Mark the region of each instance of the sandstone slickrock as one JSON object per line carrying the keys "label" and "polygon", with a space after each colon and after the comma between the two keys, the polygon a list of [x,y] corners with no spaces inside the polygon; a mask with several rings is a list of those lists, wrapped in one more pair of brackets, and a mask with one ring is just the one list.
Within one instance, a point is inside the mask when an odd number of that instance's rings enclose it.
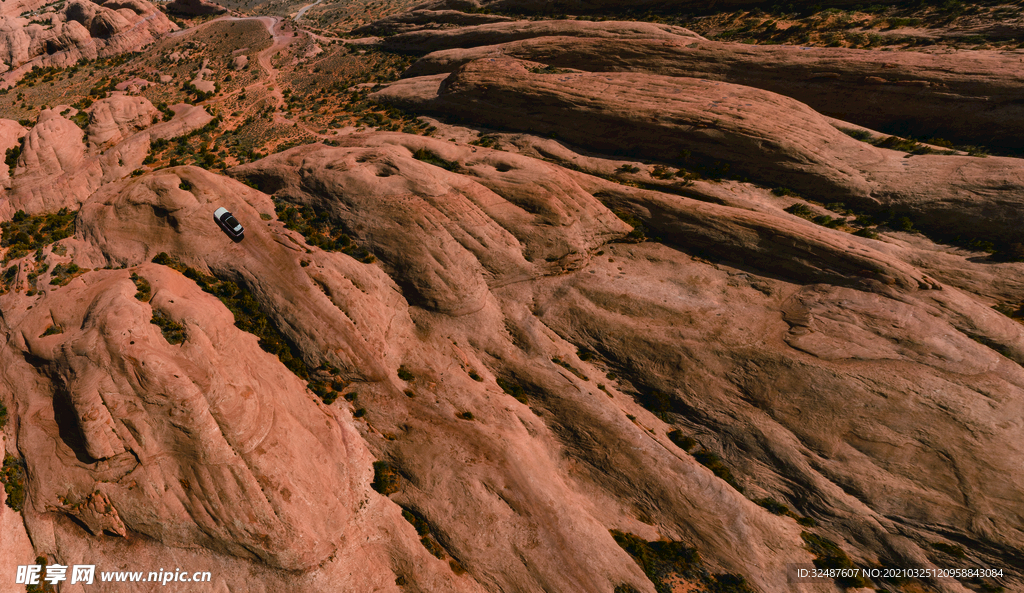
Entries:
{"label": "sandstone slickrock", "polygon": [[469,26],[490,23],[512,21],[511,17],[498,15],[474,13],[467,13],[455,10],[412,10],[407,12],[394,15],[354,29],[353,34],[361,35],[370,34],[395,34],[409,32],[424,27],[439,28],[453,26]]}
{"label": "sandstone slickrock", "polygon": [[97,146],[116,143],[134,133],[149,127],[159,118],[160,113],[146,98],[129,96],[121,94],[116,94],[109,97],[95,102],[89,110],[88,138],[90,143]]}
{"label": "sandstone slickrock", "polygon": [[[665,410],[733,465],[750,491],[784,498],[815,517],[859,561],[932,563],[930,543],[954,535],[977,561],[996,562],[1021,545],[1019,491],[1010,467],[1019,461],[1019,426],[994,423],[1024,406],[1024,376],[1009,356],[1024,360],[1022,327],[955,288],[939,286],[874,242],[814,226],[780,211],[716,205],[620,184],[520,155],[411,135],[380,133],[350,137],[345,146],[306,145],[231,171],[283,200],[320,211],[381,259],[374,265],[309,246],[278,222],[259,222],[274,209],[266,194],[195,167],[169,169],[106,184],[83,204],[66,258],[45,250],[48,263],[73,260],[86,267],[128,266],[130,270],[95,270],[33,298],[16,291],[0,297],[10,341],[0,355],[19,423],[17,448],[30,467],[28,527],[37,548],[65,559],[88,553],[114,559],[138,534],[194,563],[193,545],[212,551],[202,565],[275,584],[285,577],[271,567],[317,569],[294,578],[307,590],[339,590],[330,577],[377,549],[359,586],[391,588],[397,574],[427,590],[608,590],[624,582],[651,590],[638,567],[608,536],[609,527],[694,544],[713,570],[742,574],[757,590],[831,591],[832,584],[786,584],[785,564],[810,561],[795,523],[756,506],[670,443],[660,418],[633,401],[662,392]],[[334,364],[368,412],[356,433],[344,408],[324,407],[252,338],[231,326],[231,314],[184,275],[148,262],[159,251],[246,289],[309,366]],[[390,498],[428,521],[445,554],[470,570],[460,578],[427,553],[394,504],[369,490],[369,453],[397,464],[403,484]],[[609,243],[629,232],[610,209],[646,210],[648,222],[664,220],[665,244]],[[246,241],[232,244],[209,217],[222,204],[247,225]],[[185,343],[171,346],[149,320],[155,310],[184,327]],[[696,259],[676,250],[693,246],[749,263],[746,270]],[[529,408],[494,384],[497,376],[518,382],[528,390]],[[786,278],[761,275],[772,254],[790,262]],[[152,284],[152,301],[137,301],[130,271]],[[631,379],[598,386],[593,379],[610,366]],[[602,353],[604,368],[575,355],[576,347]],[[861,266],[887,270],[890,280],[856,275]],[[913,448],[913,460],[894,461],[892,447]],[[145,485],[156,479],[175,496],[158,496]],[[233,476],[229,491],[213,482],[216,473]],[[69,514],[96,532],[116,534],[85,536]],[[165,422],[169,409],[182,409],[181,420]],[[367,534],[382,547],[358,549]],[[411,369],[412,379],[395,377],[399,365]],[[238,563],[259,557],[267,569]],[[1009,345],[1000,353],[982,343]],[[64,331],[43,336],[49,324]]]}
{"label": "sandstone slickrock", "polygon": [[160,36],[178,28],[160,11],[146,0],[108,0],[95,3],[88,0],[71,0],[63,5],[58,12],[51,13],[54,26],[45,28],[37,24],[32,24],[17,11],[0,13],[0,72],[4,72],[3,83],[8,88],[33,67],[70,67],[82,59],[89,60],[139,50]]}
{"label": "sandstone slickrock", "polygon": [[473,26],[439,29],[416,30],[383,38],[380,43],[382,47],[391,51],[425,53],[459,47],[472,47],[546,36],[561,36],[608,39],[653,39],[676,40],[683,38],[696,40],[704,38],[682,27],[651,23],[635,22],[617,22],[613,21],[599,22],[564,20],[542,20],[538,21],[523,21],[499,22]]}
{"label": "sandstone slickrock", "polygon": [[1024,197],[1024,166],[1019,159],[936,155],[910,156],[901,152],[878,148],[847,136],[805,105],[780,95],[747,87],[700,79],[632,73],[549,72],[540,64],[504,58],[487,58],[468,63],[451,74],[402,80],[373,95],[379,100],[415,110],[444,113],[494,127],[557,135],[572,143],[608,153],[635,156],[685,165],[689,161],[710,167],[728,162],[731,172],[767,184],[789,188],[823,202],[841,201],[867,211],[895,210],[912,217],[924,229],[948,236],[979,236],[1008,243],[1021,242],[1021,201]]}
{"label": "sandstone slickrock", "polygon": [[826,115],[872,128],[929,138],[939,136],[949,140],[987,145],[1015,151],[1019,149],[1019,138],[1024,129],[1024,109],[1017,100],[1024,85],[1018,74],[1021,59],[1016,54],[992,51],[890,52],[837,48],[755,45],[687,38],[613,39],[589,37],[583,28],[578,35],[536,37],[501,43],[502,35],[493,35],[494,41],[452,31],[419,33],[424,52],[435,45],[430,36],[464,38],[459,47],[433,52],[420,59],[403,75],[408,77],[450,72],[466,62],[483,58],[510,57],[593,72],[647,72],[660,75],[701,78],[759,88],[795,98]]}
{"label": "sandstone slickrock", "polygon": [[178,14],[192,16],[199,16],[217,14],[221,14],[227,11],[226,8],[214,2],[207,0],[173,0],[166,5],[167,10],[173,13]]}
{"label": "sandstone slickrock", "polygon": [[[33,558],[150,570],[170,565],[214,573],[205,591],[570,592],[656,591],[643,569],[609,533],[620,529],[647,541],[675,541],[698,550],[700,568],[678,578],[677,589],[701,590],[739,579],[757,593],[837,593],[833,581],[789,582],[786,567],[813,562],[804,532],[830,538],[859,565],[949,566],[945,550],[963,549],[957,565],[1008,567],[1002,586],[1019,591],[1024,544],[1024,324],[1000,312],[1024,302],[1024,263],[998,263],[918,234],[881,229],[873,239],[822,226],[787,211],[799,199],[764,186],[785,186],[823,204],[836,201],[867,211],[899,210],[926,231],[1020,242],[1024,174],[1021,159],[905,154],[859,142],[836,128],[845,125],[788,96],[672,70],[668,56],[628,74],[593,53],[606,44],[708,43],[684,30],[643,24],[538,22],[399,34],[401,44],[510,43],[431,56],[425,63],[454,70],[402,80],[375,95],[413,111],[458,115],[463,123],[436,122],[435,137],[385,132],[341,134],[218,173],[188,166],[140,170],[151,143],[219,122],[200,106],[175,105],[167,122],[147,100],[118,94],[93,104],[85,131],[71,121],[67,105],[44,111],[31,129],[0,120],[0,142],[23,150],[0,199],[0,220],[75,208],[74,236],[5,262],[0,274],[0,400],[11,414],[0,443],[27,468],[26,506],[19,516],[0,508],[0,568]],[[578,62],[523,61],[492,52],[570,52],[565,38],[583,29]],[[660,175],[666,164],[722,171],[758,181]],[[245,240],[234,242],[212,220],[217,207],[228,207],[246,228]],[[120,27],[118,19],[83,4],[81,31]],[[427,26],[431,18],[459,20],[422,7],[394,26]],[[943,593],[973,591],[952,578],[913,583]],[[142,4],[125,0],[100,6],[130,20]],[[482,5],[466,0],[442,6],[460,12]],[[771,514],[783,502],[793,514]]]}
{"label": "sandstone slickrock", "polygon": [[90,122],[87,128],[91,142],[87,147],[82,129],[61,114],[69,114],[73,108],[62,106],[42,111],[35,126],[30,129],[21,142],[22,149],[5,199],[0,205],[0,211],[11,215],[19,209],[32,214],[55,211],[65,207],[76,208],[103,184],[125,177],[140,167],[149,151],[151,139],[172,138],[203,127],[214,118],[201,107],[182,104],[171,107],[173,118],[145,127],[159,113],[147,99],[115,94],[95,103],[90,110]]}

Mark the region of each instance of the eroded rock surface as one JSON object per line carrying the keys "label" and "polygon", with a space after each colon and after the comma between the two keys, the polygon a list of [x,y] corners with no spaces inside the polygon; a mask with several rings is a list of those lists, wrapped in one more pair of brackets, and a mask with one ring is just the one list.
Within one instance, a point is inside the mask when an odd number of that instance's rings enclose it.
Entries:
{"label": "eroded rock surface", "polygon": [[374,95],[380,100],[412,109],[460,116],[494,127],[556,135],[576,144],[609,153],[685,164],[690,161],[715,168],[727,163],[731,172],[768,185],[788,188],[823,201],[843,201],[870,212],[892,208],[910,214],[924,227],[946,236],[977,235],[1009,243],[1021,241],[1018,201],[1024,196],[1024,167],[1019,159],[939,155],[912,155],[876,147],[846,135],[809,107],[787,97],[748,87],[701,79],[632,73],[552,72],[540,64],[505,58],[485,58],[464,65],[450,75],[413,78],[398,82]]}
{"label": "eroded rock surface", "polygon": [[[0,71],[5,73],[2,84],[8,87],[34,66],[59,68],[72,66],[81,59],[89,60],[139,50],[160,36],[177,28],[161,11],[145,0],[108,0],[95,3],[88,0],[72,0],[48,11],[39,6],[12,7],[0,13]],[[51,16],[51,26],[45,27],[24,17],[25,11],[37,11]],[[38,18],[39,14],[31,14],[31,18]]]}

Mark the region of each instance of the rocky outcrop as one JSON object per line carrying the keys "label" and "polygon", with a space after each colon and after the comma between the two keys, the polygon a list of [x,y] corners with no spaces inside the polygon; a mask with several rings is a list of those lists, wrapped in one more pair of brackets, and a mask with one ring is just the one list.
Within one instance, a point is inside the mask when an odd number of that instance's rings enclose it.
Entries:
{"label": "rocky outcrop", "polygon": [[554,72],[537,63],[495,58],[468,63],[452,74],[399,82],[376,94],[377,99],[412,109],[456,115],[489,126],[558,135],[572,143],[613,154],[635,156],[685,165],[689,163],[711,167],[728,162],[731,173],[774,186],[785,187],[822,202],[841,201],[867,211],[897,210],[918,221],[920,227],[944,236],[978,236],[1006,243],[1021,242],[1018,198],[1024,185],[1024,167],[1018,159],[936,155],[915,156],[876,147],[847,136],[807,106],[783,96],[751,88],[700,79],[629,73]]}
{"label": "rocky outcrop", "polygon": [[147,99],[140,97],[132,97],[122,94],[115,94],[110,97],[95,102],[89,110],[88,141],[95,146],[100,146],[114,144],[139,131],[149,127],[160,117],[160,113]]}
{"label": "rocky outcrop", "polygon": [[[1012,509],[1019,507],[1019,428],[999,421],[1024,404],[1024,328],[957,286],[988,284],[1022,295],[1010,263],[997,280],[984,265],[958,255],[953,285],[934,279],[949,266],[917,267],[931,247],[912,248],[895,236],[881,242],[823,228],[782,211],[786,201],[748,184],[699,181],[686,188],[690,198],[626,185],[525,155],[395,132],[354,135],[338,146],[305,145],[231,171],[267,193],[204,170],[179,166],[105,184],[83,204],[65,257],[46,249],[43,260],[94,268],[62,288],[39,276],[40,295],[29,297],[17,287],[0,298],[11,340],[1,351],[4,383],[31,387],[10,391],[9,407],[18,418],[16,450],[25,458],[31,479],[25,520],[36,549],[63,559],[83,545],[98,563],[117,556],[124,536],[143,565],[170,549],[204,570],[314,591],[334,591],[355,561],[363,567],[350,590],[390,590],[397,578],[432,591],[604,591],[623,584],[654,591],[638,566],[609,536],[611,528],[697,547],[710,572],[740,574],[756,591],[834,591],[831,582],[788,583],[785,566],[812,562],[799,533],[808,530],[834,538],[857,562],[931,566],[943,563],[930,543],[955,541],[973,563],[994,563],[1024,543]],[[325,406],[289,370],[233,324],[232,311],[192,281],[206,274],[248,292],[247,309],[263,312],[315,380],[326,367],[347,397]],[[272,217],[268,194],[313,213],[379,259],[375,264],[313,246]],[[819,523],[811,528],[769,513],[701,465],[666,436],[677,428],[726,459],[749,498],[776,497]],[[372,457],[390,463],[399,478],[387,497],[370,491]],[[234,244],[210,218],[223,205],[246,226],[246,240]],[[425,522],[444,562],[429,555],[401,510]],[[658,241],[637,243],[616,213],[631,212]],[[183,343],[171,345],[151,319],[155,315],[180,325]],[[193,269],[186,274],[147,262],[164,251]],[[581,169],[615,165],[598,157],[578,157]],[[963,593],[954,583],[935,581],[937,591]],[[139,298],[132,272],[151,285]],[[469,571],[456,577],[447,559]]]}
{"label": "rocky outcrop", "polygon": [[[475,38],[477,45],[463,44],[456,48],[434,52],[420,59],[404,74],[409,77],[449,72],[474,59],[508,57],[540,62],[548,66],[596,72],[646,72],[659,75],[701,78],[763,89],[797,99],[823,114],[871,128],[1016,150],[1020,134],[1024,131],[1024,113],[1016,101],[1024,86],[1017,74],[1019,59],[1012,54],[994,51],[958,51],[954,53],[890,52],[836,48],[754,45],[687,38],[613,39],[570,36],[539,36],[503,44]],[[445,39],[455,36],[454,32],[435,33],[419,32],[421,40],[436,36]],[[423,43],[424,51],[435,43]]]}
{"label": "rocky outcrop", "polygon": [[443,28],[455,26],[462,27],[492,23],[513,21],[511,17],[490,14],[474,13],[467,13],[456,10],[414,10],[409,11],[388,17],[354,29],[352,33],[358,35],[391,35],[409,32],[424,28]]}
{"label": "rocky outcrop", "polygon": [[652,23],[605,21],[600,22],[565,20],[544,20],[540,21],[522,21],[500,22],[474,26],[437,29],[420,29],[383,38],[380,43],[383,48],[391,51],[425,53],[460,47],[470,47],[510,42],[523,39],[551,36],[593,38],[613,40],[646,39],[678,40],[682,38],[695,40],[703,38],[685,28]]}
{"label": "rocky outcrop", "polygon": [[114,95],[107,99],[97,101],[90,111],[89,144],[85,143],[85,134],[77,125],[61,115],[70,113],[72,108],[61,106],[41,112],[38,121],[21,142],[21,150],[7,196],[0,208],[8,217],[19,209],[31,214],[55,211],[65,207],[76,208],[104,184],[123,178],[140,168],[149,151],[151,140],[177,137],[208,124],[214,118],[201,107],[182,104],[173,106],[174,118],[144,127],[156,119],[159,112],[144,98]]}
{"label": "rocky outcrop", "polygon": [[146,0],[112,0],[96,3],[86,0],[68,1],[58,12],[50,12],[52,26],[46,27],[31,23],[19,15],[5,12],[0,18],[0,72],[5,72],[2,83],[8,87],[33,67],[68,67],[83,59],[89,60],[141,49],[159,37],[177,28],[165,15]]}
{"label": "rocky outcrop", "polygon": [[165,6],[170,13],[188,16],[200,16],[217,14],[221,14],[227,11],[226,8],[214,2],[207,0],[173,0]]}

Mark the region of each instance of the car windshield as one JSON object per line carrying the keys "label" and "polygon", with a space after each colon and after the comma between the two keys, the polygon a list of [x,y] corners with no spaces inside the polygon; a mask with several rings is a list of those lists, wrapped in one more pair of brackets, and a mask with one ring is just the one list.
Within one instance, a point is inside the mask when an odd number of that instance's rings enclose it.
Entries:
{"label": "car windshield", "polygon": [[229,228],[235,229],[241,226],[236,219],[232,215],[228,214],[223,219],[223,223]]}

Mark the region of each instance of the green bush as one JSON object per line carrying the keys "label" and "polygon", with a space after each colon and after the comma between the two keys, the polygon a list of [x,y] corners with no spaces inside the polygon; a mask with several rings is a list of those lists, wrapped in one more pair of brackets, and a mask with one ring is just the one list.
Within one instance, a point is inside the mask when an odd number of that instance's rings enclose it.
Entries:
{"label": "green bush", "polygon": [[62,264],[54,265],[49,284],[59,286],[64,286],[71,282],[72,279],[88,271],[88,269],[81,268],[76,264],[72,263]]}
{"label": "green bush", "polygon": [[498,377],[496,380],[497,385],[505,392],[513,397],[518,401],[524,404],[528,404],[529,400],[525,391],[518,383]]}
{"label": "green bush", "polygon": [[8,252],[4,259],[5,263],[60,240],[72,236],[74,232],[74,222],[78,212],[63,208],[57,212],[30,216],[20,210],[15,213],[11,220],[0,223],[0,246],[9,248]]}
{"label": "green bush", "polygon": [[702,449],[692,455],[697,461],[709,469],[718,477],[722,479],[739,492],[744,491],[738,483],[728,467],[718,455],[706,449]]}
{"label": "green bush", "polygon": [[405,365],[401,365],[398,370],[397,373],[398,378],[402,380],[407,382],[415,380],[415,376]]}
{"label": "green bush", "polygon": [[58,325],[51,324],[43,332],[40,337],[44,337],[52,335],[63,334],[63,329]]}
{"label": "green bush", "polygon": [[286,228],[300,233],[306,240],[308,244],[327,251],[339,251],[364,263],[373,263],[376,259],[373,255],[353,241],[331,217],[328,212],[309,206],[298,207],[278,199],[274,199],[275,209],[279,219],[284,223]]}
{"label": "green bush", "polygon": [[136,286],[137,290],[136,294],[134,295],[136,299],[146,303],[152,298],[152,289],[149,282],[135,273],[132,273],[130,277]]}
{"label": "green bush", "polygon": [[416,159],[447,170],[455,172],[461,170],[461,166],[458,162],[445,160],[435,153],[424,148],[422,148],[415,151],[412,156]]}
{"label": "green bush", "polygon": [[8,421],[8,410],[4,404],[0,403],[0,430],[2,430],[6,425]]}
{"label": "green bush", "polygon": [[815,217],[815,213],[806,204],[800,203],[796,203],[784,209],[785,212],[810,220]]}
{"label": "green bush", "polygon": [[432,536],[430,525],[425,519],[418,515],[407,509],[403,509],[402,515],[415,529],[420,537],[420,541],[431,554],[440,559],[445,558],[445,550]]}
{"label": "green bush", "polygon": [[617,209],[612,211],[624,222],[633,228],[625,238],[625,242],[640,243],[647,240],[647,235],[645,227],[641,219],[631,212],[627,210]]}
{"label": "green bush", "polygon": [[684,451],[688,452],[699,444],[697,441],[691,437],[683,434],[680,430],[676,429],[666,434],[674,444]]}
{"label": "green bush", "polygon": [[401,483],[401,478],[399,472],[391,463],[384,461],[377,461],[373,463],[374,477],[371,487],[378,492],[386,496],[398,491]]}
{"label": "green bush", "polygon": [[703,565],[703,561],[697,550],[675,541],[657,541],[649,542],[633,534],[612,529],[611,534],[616,543],[626,551],[642,569],[654,585],[657,593],[672,593],[675,580],[681,578],[702,585],[704,590],[714,593],[755,593],[742,576],[729,574],[712,574]]}
{"label": "green bush", "polygon": [[[822,536],[804,531],[801,536],[805,543],[808,550],[815,556],[814,565],[820,569],[854,569],[855,565],[846,553],[834,542]],[[835,579],[836,583],[842,588],[852,588],[867,587],[871,585],[871,581],[859,576]]]}
{"label": "green bush", "polygon": [[170,344],[175,345],[183,343],[186,338],[186,334],[185,327],[181,324],[172,320],[159,311],[154,310],[151,320],[151,323],[158,326],[161,330],[162,334]]}
{"label": "green bush", "polygon": [[26,474],[23,462],[9,454],[6,453],[0,473],[0,482],[3,483],[6,494],[6,504],[11,508],[17,512],[21,511],[24,505],[26,498],[25,485],[26,487]]}

